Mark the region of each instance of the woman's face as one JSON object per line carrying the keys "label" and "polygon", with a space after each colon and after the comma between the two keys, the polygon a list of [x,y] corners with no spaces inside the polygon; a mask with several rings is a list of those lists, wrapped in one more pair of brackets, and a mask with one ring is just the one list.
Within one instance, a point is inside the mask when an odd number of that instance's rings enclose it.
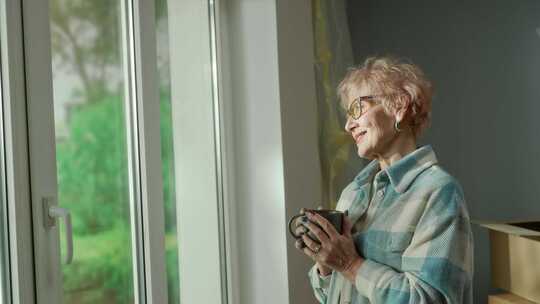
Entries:
{"label": "woman's face", "polygon": [[[390,145],[396,134],[396,130],[394,129],[395,117],[386,113],[380,99],[375,98],[371,100],[365,100],[361,101],[362,111],[362,115],[357,119],[348,116],[345,129],[353,138],[357,147],[357,152],[360,157],[368,159],[374,159],[379,155],[384,155]],[[365,88],[363,88],[356,91],[348,102],[348,106],[357,98],[361,96],[378,95],[380,93]]]}

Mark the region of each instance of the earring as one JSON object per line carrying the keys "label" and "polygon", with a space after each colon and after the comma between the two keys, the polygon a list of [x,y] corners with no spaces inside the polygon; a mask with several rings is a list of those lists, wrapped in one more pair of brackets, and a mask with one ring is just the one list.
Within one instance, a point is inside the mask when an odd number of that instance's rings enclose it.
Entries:
{"label": "earring", "polygon": [[401,132],[402,131],[399,127],[399,122],[396,120],[394,125],[395,129],[397,132]]}

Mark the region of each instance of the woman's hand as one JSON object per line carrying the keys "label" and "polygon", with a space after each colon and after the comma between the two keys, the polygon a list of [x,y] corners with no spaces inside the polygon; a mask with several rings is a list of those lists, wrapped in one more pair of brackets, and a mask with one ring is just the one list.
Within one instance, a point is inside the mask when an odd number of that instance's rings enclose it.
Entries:
{"label": "woman's hand", "polygon": [[303,248],[303,252],[315,261],[324,267],[330,268],[342,273],[349,281],[354,282],[357,270],[363,262],[363,258],[357,253],[356,248],[351,233],[353,226],[348,217],[344,215],[344,231],[343,235],[339,234],[331,223],[323,217],[315,213],[305,212],[309,220],[303,224],[320,240],[320,243],[309,237],[307,233],[302,234],[302,239],[306,246]]}
{"label": "woman's hand", "polygon": [[332,273],[332,269],[329,267],[323,265],[318,262],[317,261],[316,266],[320,275],[321,276],[325,277],[331,274]]}
{"label": "woman's hand", "polygon": [[[318,270],[318,273],[323,277],[331,274],[332,270],[332,268],[325,266],[318,262],[316,262],[316,266]],[[300,236],[308,232],[308,229],[304,226],[299,224],[295,230],[295,235],[296,235]],[[295,242],[295,246],[298,250],[303,251],[303,250],[306,246],[302,238],[300,237],[301,238],[297,238]],[[305,214],[305,211],[303,207],[300,214]]]}

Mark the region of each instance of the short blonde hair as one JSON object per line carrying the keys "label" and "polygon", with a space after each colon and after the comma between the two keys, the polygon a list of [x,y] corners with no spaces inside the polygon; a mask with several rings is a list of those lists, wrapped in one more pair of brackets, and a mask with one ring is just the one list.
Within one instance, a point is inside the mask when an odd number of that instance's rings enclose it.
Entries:
{"label": "short blonde hair", "polygon": [[338,87],[338,95],[342,107],[347,108],[350,100],[359,96],[352,96],[361,87],[365,86],[384,96],[381,100],[387,114],[395,114],[398,109],[409,104],[412,104],[412,128],[415,136],[418,137],[428,128],[431,122],[431,104],[433,93],[433,88],[432,84],[425,76],[424,72],[417,66],[409,62],[390,56],[383,57],[370,57],[366,59],[362,65],[350,68],[341,82]]}

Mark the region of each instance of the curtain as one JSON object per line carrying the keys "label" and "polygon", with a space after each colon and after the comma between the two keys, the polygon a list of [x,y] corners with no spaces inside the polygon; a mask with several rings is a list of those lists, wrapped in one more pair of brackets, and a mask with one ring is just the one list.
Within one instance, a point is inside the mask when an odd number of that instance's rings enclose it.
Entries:
{"label": "curtain", "polygon": [[322,207],[334,209],[344,184],[344,176],[346,167],[351,157],[355,157],[351,151],[351,141],[349,136],[344,130],[345,117],[341,114],[339,103],[336,92],[339,82],[344,76],[349,66],[353,65],[353,57],[347,18],[345,0],[312,0],[315,52],[315,63],[318,115],[319,152],[322,172],[322,196],[323,200]]}

